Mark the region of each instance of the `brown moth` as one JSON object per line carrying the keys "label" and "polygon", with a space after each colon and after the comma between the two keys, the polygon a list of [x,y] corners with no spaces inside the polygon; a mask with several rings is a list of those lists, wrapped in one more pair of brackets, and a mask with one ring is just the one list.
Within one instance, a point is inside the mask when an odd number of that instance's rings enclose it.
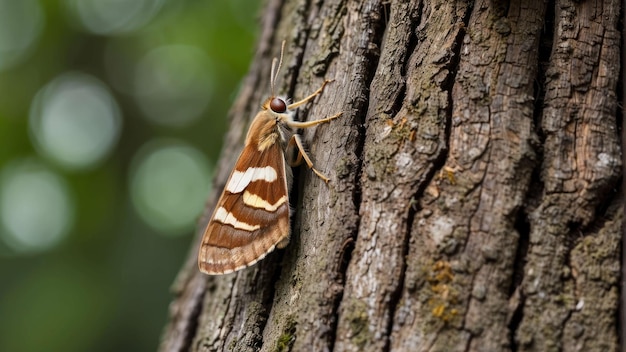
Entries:
{"label": "brown moth", "polygon": [[[251,123],[245,142],[245,146],[237,161],[203,235],[198,257],[198,265],[201,272],[211,275],[227,274],[254,264],[276,248],[283,248],[289,243],[290,227],[289,221],[290,213],[288,192],[290,187],[291,169],[287,166],[296,166],[304,159],[308,167],[326,183],[329,179],[313,167],[313,163],[305,151],[300,135],[291,129],[308,128],[338,118],[342,113],[321,119],[307,122],[294,121],[292,117],[294,109],[308,102],[321,93],[330,80],[326,80],[318,90],[302,100],[289,104],[283,99],[274,95],[275,84],[282,62],[285,42],[282,42],[280,60],[274,59],[272,63],[270,82],[272,95],[262,104],[262,108]],[[285,159],[285,150],[297,147],[297,156],[293,164]]]}

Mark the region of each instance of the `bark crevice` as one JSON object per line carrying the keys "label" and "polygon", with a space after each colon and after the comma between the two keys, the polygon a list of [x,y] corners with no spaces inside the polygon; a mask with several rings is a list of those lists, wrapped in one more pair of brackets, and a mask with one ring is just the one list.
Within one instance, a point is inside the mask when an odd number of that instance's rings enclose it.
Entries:
{"label": "bark crevice", "polygon": [[[406,220],[406,232],[401,256],[402,260],[401,267],[401,272],[398,281],[399,283],[395,289],[389,296],[389,310],[390,312],[387,327],[387,331],[391,331],[393,327],[395,314],[401,299],[404,287],[406,268],[406,257],[409,252],[409,244],[412,235],[411,232],[414,220],[419,207],[418,199],[420,199],[425,189],[428,182],[426,181],[420,185],[412,197],[410,202]],[[409,72],[410,56],[416,49],[419,43],[417,29],[422,20],[422,12],[423,4],[421,1],[415,11],[416,15],[412,20],[406,53],[400,74],[403,78],[402,84],[390,110],[385,112],[393,119],[402,108],[405,102],[407,92],[406,81],[406,76]],[[383,347],[382,351],[386,352],[390,351],[391,347],[390,341],[388,339]],[[427,180],[431,179],[438,168],[435,166],[426,177]],[[443,164],[446,158],[438,162]],[[390,5],[388,10],[391,11]]]}
{"label": "bark crevice", "polygon": [[[509,292],[509,303],[511,307],[510,316],[508,324],[509,336],[509,341],[512,351],[516,352],[518,347],[515,340],[515,334],[523,319],[525,299],[523,291],[521,287],[524,277],[524,272],[529,245],[530,233],[530,222],[525,207],[518,211],[514,227],[519,235],[518,244],[513,271],[511,286]],[[531,189],[533,183],[531,180]]]}
{"label": "bark crevice", "polygon": [[[361,181],[363,172],[363,158],[364,146],[366,142],[366,115],[369,108],[370,101],[368,94],[364,90],[363,94],[369,98],[354,107],[358,122],[357,126],[358,136],[354,153],[358,161],[354,167],[354,177],[353,181],[355,186],[352,190],[352,198],[355,211],[359,215],[362,198],[362,185]],[[333,303],[333,311],[335,318],[331,326],[334,333],[329,337],[329,350],[333,351],[335,346],[337,326],[339,321],[339,308],[344,296],[344,288],[347,272],[358,237],[358,230],[360,226],[360,217],[356,219],[355,226],[350,234],[343,247],[338,260],[339,266],[337,271],[338,281],[342,287],[340,292]],[[380,53],[375,51],[370,51],[369,59],[364,60],[370,65],[366,67],[366,72],[369,72],[365,79],[364,87],[369,89],[378,67],[380,57]],[[372,38],[372,43],[381,51],[383,39],[387,28],[385,19],[381,18],[379,22],[372,24],[374,28],[378,27],[375,31],[376,35]]]}

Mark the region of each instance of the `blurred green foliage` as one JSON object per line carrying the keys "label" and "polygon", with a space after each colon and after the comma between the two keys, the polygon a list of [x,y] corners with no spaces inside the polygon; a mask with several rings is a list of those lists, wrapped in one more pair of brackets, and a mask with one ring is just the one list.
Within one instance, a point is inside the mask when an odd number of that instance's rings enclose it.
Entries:
{"label": "blurred green foliage", "polygon": [[[152,141],[165,138],[181,141],[199,150],[212,162],[217,159],[227,124],[227,112],[252,57],[257,27],[258,2],[253,0],[160,0],[156,8],[141,9],[155,13],[137,27],[104,33],[94,33],[77,14],[79,1],[70,0],[32,1],[42,12],[39,34],[18,61],[0,70],[0,169],[19,158],[34,158],[65,180],[75,207],[71,229],[61,242],[50,248],[31,252],[15,251],[0,238],[0,351],[155,351],[166,319],[170,298],[169,287],[188,253],[192,236],[192,226],[178,236],[164,236],[141,219],[130,198],[132,164],[141,147]],[[120,109],[123,122],[118,140],[106,157],[93,167],[78,171],[66,169],[37,151],[29,131],[29,115],[34,98],[39,90],[60,75],[75,70],[95,77],[107,86]],[[158,124],[150,120],[138,106],[134,78],[137,63],[150,51],[160,46],[181,46],[197,48],[207,59],[211,92],[199,118],[180,126]],[[0,11],[5,10],[10,0],[0,0]],[[185,106],[165,106],[174,113]],[[108,0],[99,3],[103,6],[121,2]],[[175,67],[183,75],[186,67]],[[5,54],[0,49],[0,65]],[[0,34],[0,47],[6,34]],[[19,29],[20,22],[11,24]],[[137,1],[147,5],[151,1]]]}

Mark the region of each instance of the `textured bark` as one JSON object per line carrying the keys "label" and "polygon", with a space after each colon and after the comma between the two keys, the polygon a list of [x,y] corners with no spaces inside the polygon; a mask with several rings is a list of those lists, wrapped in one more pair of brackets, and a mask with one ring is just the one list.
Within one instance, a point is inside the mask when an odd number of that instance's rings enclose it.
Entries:
{"label": "textured bark", "polygon": [[[284,37],[288,46],[278,91],[299,99],[317,88],[325,77],[336,79],[318,99],[299,111],[299,119],[321,118],[343,110],[342,118],[304,133],[316,166],[333,180],[328,186],[303,168],[297,170],[292,200],[295,211],[291,243],[252,267],[223,277],[204,277],[196,268],[197,240],[173,288],[175,295],[160,350],[166,351],[618,351],[617,329],[623,196],[620,184],[622,162],[617,93],[620,68],[619,1],[414,1],[270,0],[265,7],[257,53],[243,88],[231,112],[231,124],[214,184],[221,190],[239,151],[250,119],[269,90],[269,67]],[[213,196],[198,227],[202,232],[217,198]]]}

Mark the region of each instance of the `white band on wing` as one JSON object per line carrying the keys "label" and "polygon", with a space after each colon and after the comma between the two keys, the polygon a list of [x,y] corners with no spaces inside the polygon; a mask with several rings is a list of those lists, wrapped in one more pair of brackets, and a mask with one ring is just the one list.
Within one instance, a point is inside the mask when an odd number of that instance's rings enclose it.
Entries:
{"label": "white band on wing", "polygon": [[252,182],[259,181],[272,182],[278,179],[277,171],[271,166],[266,166],[264,167],[250,167],[243,172],[236,170],[232,173],[228,183],[225,188],[229,193],[240,193]]}
{"label": "white band on wing", "polygon": [[213,219],[223,224],[231,225],[236,228],[239,229],[251,232],[256,230],[261,227],[258,225],[251,225],[247,223],[238,220],[233,214],[222,207],[221,207],[216,211]]}
{"label": "white band on wing", "polygon": [[285,203],[288,199],[286,195],[277,200],[275,204],[270,203],[264,199],[256,195],[251,193],[246,190],[243,195],[243,203],[251,207],[256,208],[263,209],[267,211],[272,212],[276,211],[279,207]]}

